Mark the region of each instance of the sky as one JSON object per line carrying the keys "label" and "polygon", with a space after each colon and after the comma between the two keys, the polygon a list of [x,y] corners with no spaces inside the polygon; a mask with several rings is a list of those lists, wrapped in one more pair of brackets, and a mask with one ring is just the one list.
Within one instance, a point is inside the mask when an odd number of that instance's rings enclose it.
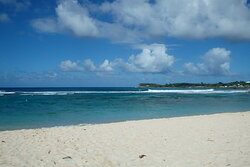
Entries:
{"label": "sky", "polygon": [[183,82],[197,83],[204,82],[210,83],[238,81],[250,81],[250,1],[246,0],[128,0],[47,0],[40,1],[34,0],[0,0],[0,87],[110,87],[126,87],[136,86],[140,83],[156,83],[161,84]]}

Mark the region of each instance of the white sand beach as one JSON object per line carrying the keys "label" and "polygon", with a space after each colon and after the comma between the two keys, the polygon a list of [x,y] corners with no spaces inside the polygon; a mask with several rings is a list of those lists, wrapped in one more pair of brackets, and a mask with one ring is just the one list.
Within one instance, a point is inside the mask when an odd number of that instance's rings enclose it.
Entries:
{"label": "white sand beach", "polygon": [[4,131],[0,132],[0,167],[7,167],[71,167],[151,167],[221,167],[225,166],[236,167],[250,167],[250,112],[241,112],[239,113],[228,113],[200,116],[196,116],[136,121],[84,126],[75,126],[9,131]]}

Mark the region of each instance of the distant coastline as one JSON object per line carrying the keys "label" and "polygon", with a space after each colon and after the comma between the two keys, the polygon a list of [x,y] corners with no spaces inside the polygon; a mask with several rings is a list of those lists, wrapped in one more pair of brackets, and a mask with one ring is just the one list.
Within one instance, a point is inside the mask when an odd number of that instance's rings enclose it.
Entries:
{"label": "distant coastline", "polygon": [[230,89],[250,89],[250,83],[248,80],[247,82],[243,81],[237,81],[233,82],[225,83],[220,82],[211,84],[212,83],[206,83],[200,82],[202,83],[174,83],[164,84],[148,83],[140,83],[138,86],[138,87],[143,88],[211,88],[209,89],[213,88]]}

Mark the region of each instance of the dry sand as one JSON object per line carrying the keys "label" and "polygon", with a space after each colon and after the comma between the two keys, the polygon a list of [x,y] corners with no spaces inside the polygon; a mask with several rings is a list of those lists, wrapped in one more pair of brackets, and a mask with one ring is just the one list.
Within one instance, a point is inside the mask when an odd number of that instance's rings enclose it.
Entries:
{"label": "dry sand", "polygon": [[227,166],[234,167],[250,167],[250,112],[242,112],[240,113],[229,113],[200,116],[181,117],[177,118],[134,121],[96,125],[49,128],[25,130],[7,131],[0,132],[0,167],[14,167],[52,167],[56,166],[63,167],[117,167],[121,166],[136,167],[219,167]]}

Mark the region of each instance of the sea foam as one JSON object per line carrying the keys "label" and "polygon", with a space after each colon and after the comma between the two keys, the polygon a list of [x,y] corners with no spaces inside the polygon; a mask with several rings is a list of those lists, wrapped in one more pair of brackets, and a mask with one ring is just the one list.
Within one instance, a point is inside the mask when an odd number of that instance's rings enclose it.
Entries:
{"label": "sea foam", "polygon": [[0,91],[0,96],[8,95],[15,94],[15,92],[10,92]]}
{"label": "sea foam", "polygon": [[250,91],[248,90],[231,90],[203,89],[149,89],[147,90],[135,90],[129,91],[131,90],[119,91],[26,91],[24,92],[20,91],[14,92],[10,92],[0,91],[0,96],[16,94],[23,95],[32,95],[30,96],[37,95],[43,95],[47,96],[60,95],[64,95],[83,94],[126,94],[149,93],[167,93],[188,94],[219,94],[238,93],[246,93]]}
{"label": "sea foam", "polygon": [[173,93],[190,94],[216,94],[233,93],[246,93],[250,90],[223,90],[207,89],[187,89],[179,90],[175,89],[167,90],[160,90],[150,89],[146,92],[153,93]]}

